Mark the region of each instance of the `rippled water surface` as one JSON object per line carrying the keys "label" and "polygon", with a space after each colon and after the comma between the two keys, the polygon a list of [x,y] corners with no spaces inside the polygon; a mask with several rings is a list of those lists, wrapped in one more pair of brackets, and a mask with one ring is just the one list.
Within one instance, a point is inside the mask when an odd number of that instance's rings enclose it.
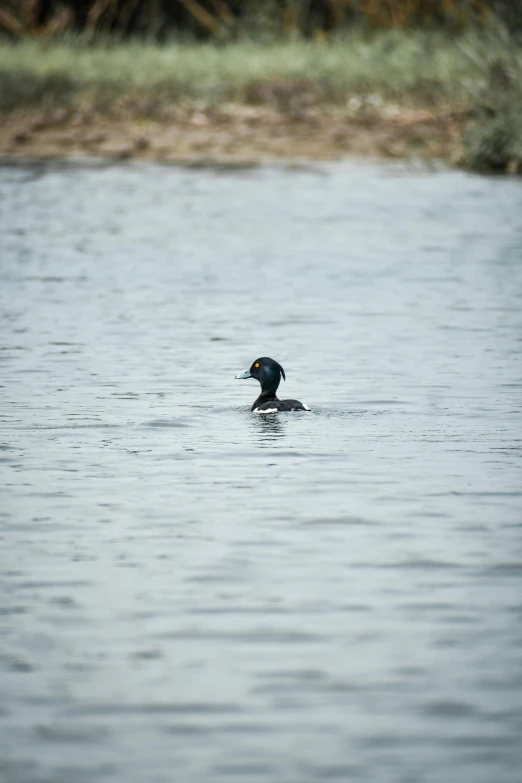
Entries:
{"label": "rippled water surface", "polygon": [[[1,246],[0,299],[2,334],[0,393],[2,575],[0,598],[0,778],[3,783],[316,783],[323,781],[386,783],[519,783],[522,753],[522,183],[512,180],[345,164],[298,169],[188,170],[148,165],[1,168]],[[274,356],[287,371],[283,392],[310,404],[312,412],[260,417],[248,412],[259,386],[233,378],[259,355]]]}

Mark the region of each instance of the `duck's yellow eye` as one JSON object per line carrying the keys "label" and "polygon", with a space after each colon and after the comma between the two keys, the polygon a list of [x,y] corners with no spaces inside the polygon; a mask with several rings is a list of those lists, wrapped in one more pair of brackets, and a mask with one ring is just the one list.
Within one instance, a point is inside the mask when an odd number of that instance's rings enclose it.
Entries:
{"label": "duck's yellow eye", "polygon": [[256,369],[257,368],[261,365],[257,362],[255,364]]}

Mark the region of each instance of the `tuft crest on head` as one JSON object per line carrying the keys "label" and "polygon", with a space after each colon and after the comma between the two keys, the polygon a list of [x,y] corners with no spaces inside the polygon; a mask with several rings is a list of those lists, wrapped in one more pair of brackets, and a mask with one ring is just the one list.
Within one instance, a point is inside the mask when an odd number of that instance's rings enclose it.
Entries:
{"label": "tuft crest on head", "polygon": [[259,381],[263,388],[277,388],[280,382],[281,377],[286,380],[285,372],[282,366],[276,361],[268,357],[259,357],[252,365],[249,371],[251,376]]}
{"label": "tuft crest on head", "polygon": [[249,370],[235,376],[239,379],[253,378],[259,381],[263,392],[271,392],[275,393],[282,377],[286,380],[285,372],[282,366],[277,362],[269,357],[260,357],[253,362]]}

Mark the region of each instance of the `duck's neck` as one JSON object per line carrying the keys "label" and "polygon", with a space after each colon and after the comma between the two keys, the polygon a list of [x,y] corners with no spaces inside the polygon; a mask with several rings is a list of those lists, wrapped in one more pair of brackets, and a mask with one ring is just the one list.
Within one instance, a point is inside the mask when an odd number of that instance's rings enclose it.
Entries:
{"label": "duck's neck", "polygon": [[263,390],[259,396],[253,404],[251,409],[252,411],[259,406],[267,402],[272,401],[278,399],[275,391],[269,391]]}

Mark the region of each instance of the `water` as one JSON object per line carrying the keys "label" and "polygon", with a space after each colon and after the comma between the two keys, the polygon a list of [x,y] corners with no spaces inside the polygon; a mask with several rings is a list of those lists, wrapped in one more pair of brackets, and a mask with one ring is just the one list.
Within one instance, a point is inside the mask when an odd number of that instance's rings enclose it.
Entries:
{"label": "water", "polygon": [[[324,780],[417,783],[519,783],[522,758],[522,182],[450,172],[339,164],[298,169],[188,170],[150,165],[9,167],[0,171],[2,221],[1,310],[2,574],[0,600],[0,779],[8,783],[245,783],[310,783]],[[233,378],[259,355],[272,355],[287,371],[284,394],[308,402],[313,412],[259,417],[249,412],[258,384]]]}

